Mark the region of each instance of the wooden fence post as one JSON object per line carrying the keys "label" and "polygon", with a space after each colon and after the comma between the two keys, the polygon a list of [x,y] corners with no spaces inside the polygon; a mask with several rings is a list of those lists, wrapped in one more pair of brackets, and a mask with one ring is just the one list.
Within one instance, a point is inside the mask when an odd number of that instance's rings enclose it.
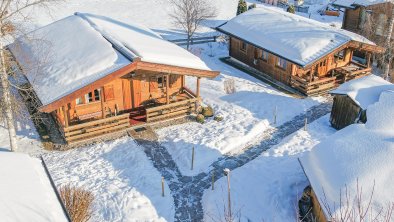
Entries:
{"label": "wooden fence post", "polygon": [[215,173],[216,172],[212,171],[212,190],[214,190],[214,181]]}
{"label": "wooden fence post", "polygon": [[307,117],[305,118],[304,131],[307,131],[307,126],[308,122]]}
{"label": "wooden fence post", "polygon": [[193,170],[194,164],[195,150],[194,146],[193,145],[192,152],[192,159],[191,166],[191,170]]}
{"label": "wooden fence post", "polygon": [[162,197],[166,196],[165,195],[164,190],[164,178],[163,176],[161,181],[162,189]]}

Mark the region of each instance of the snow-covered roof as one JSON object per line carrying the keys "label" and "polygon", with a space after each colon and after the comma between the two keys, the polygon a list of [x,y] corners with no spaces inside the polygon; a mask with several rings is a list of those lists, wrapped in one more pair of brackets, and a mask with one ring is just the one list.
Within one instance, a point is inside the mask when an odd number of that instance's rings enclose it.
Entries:
{"label": "snow-covered roof", "polygon": [[9,221],[18,222],[29,221],[52,222],[66,222],[67,219],[45,172],[40,160],[29,156],[25,154],[1,151],[0,152],[0,215],[1,221]]}
{"label": "snow-covered roof", "polygon": [[[372,204],[373,210],[379,210],[379,207],[387,207],[386,204],[393,201],[394,195],[394,190],[391,188],[394,183],[394,117],[394,91],[386,91],[382,93],[378,102],[368,107],[367,112],[368,120],[366,124],[353,124],[337,132],[327,139],[316,146],[311,152],[300,158],[301,163],[321,205],[328,203],[334,215],[338,213],[339,209],[334,210],[334,204],[338,208],[341,195],[339,194],[342,190],[342,201],[346,201],[344,193],[347,186],[350,196],[350,206],[354,206],[357,184],[357,179],[360,188],[362,188],[363,201],[362,205],[366,206],[371,194],[373,193],[373,200]],[[323,207],[327,217],[327,210]]]}
{"label": "snow-covered roof", "polygon": [[285,58],[301,66],[305,66],[310,64],[341,46],[352,40],[372,45],[376,44],[359,35],[342,29],[338,29],[314,20],[290,13],[288,13],[279,8],[267,6],[262,6],[243,13],[224,24],[217,29],[223,32],[238,37],[281,57]]}
{"label": "snow-covered roof", "polygon": [[142,61],[175,66],[205,70],[210,70],[201,59],[184,49],[163,39],[157,34],[147,28],[133,24],[125,24],[105,17],[89,14],[76,13],[75,14],[43,27],[20,38],[12,44],[9,47],[32,85],[38,97],[44,106],[49,104],[130,64],[134,58],[139,57]]}
{"label": "snow-covered roof", "polygon": [[190,68],[205,70],[210,70],[202,60],[185,49],[175,44],[165,40],[160,35],[145,27],[137,24],[129,23],[125,24],[109,18],[85,13],[77,13],[75,14],[87,20],[94,28],[105,36],[108,40],[114,44],[129,50],[132,55],[139,57],[142,61]]}
{"label": "snow-covered roof", "polygon": [[354,8],[357,6],[366,6],[383,3],[391,1],[389,0],[335,0],[337,1],[333,2],[333,5],[348,8]]}
{"label": "snow-covered roof", "polygon": [[347,95],[357,104],[364,110],[370,105],[378,101],[380,96],[383,91],[390,90],[394,90],[394,85],[387,81],[382,78],[375,75],[369,75],[355,80],[353,80],[345,83],[341,85],[336,89],[331,91],[330,93],[333,94]]}

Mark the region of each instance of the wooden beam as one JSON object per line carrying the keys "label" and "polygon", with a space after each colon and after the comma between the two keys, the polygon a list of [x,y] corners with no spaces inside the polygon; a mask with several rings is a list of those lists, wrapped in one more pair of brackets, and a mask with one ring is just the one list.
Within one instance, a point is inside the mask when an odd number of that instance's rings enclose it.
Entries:
{"label": "wooden beam", "polygon": [[366,63],[367,67],[370,67],[371,65],[371,53],[367,53],[366,56],[366,61],[367,59]]}
{"label": "wooden beam", "polygon": [[168,73],[165,77],[166,79],[166,103],[167,105],[170,104],[169,93],[169,77]]}
{"label": "wooden beam", "polygon": [[200,96],[200,77],[197,77],[197,80],[196,93],[197,98],[201,97]]}
{"label": "wooden beam", "polygon": [[199,77],[214,78],[220,74],[221,73],[217,71],[203,70],[190,68],[174,66],[170,65],[160,64],[145,62],[142,61],[137,63],[138,64],[137,69],[167,73],[182,75],[194,76]]}
{"label": "wooden beam", "polygon": [[64,105],[66,106],[62,106],[62,109],[64,117],[64,126],[67,127],[69,126],[69,123],[67,111],[68,105]]}
{"label": "wooden beam", "polygon": [[104,99],[104,87],[101,87],[100,92],[100,98],[101,106],[102,114],[102,118],[104,119],[106,115],[105,114]]}

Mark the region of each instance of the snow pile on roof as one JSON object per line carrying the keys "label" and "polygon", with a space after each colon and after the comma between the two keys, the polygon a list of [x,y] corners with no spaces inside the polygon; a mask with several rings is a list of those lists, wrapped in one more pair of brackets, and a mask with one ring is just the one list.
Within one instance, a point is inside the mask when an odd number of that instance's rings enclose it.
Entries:
{"label": "snow pile on roof", "polygon": [[347,95],[357,104],[364,110],[370,105],[378,101],[380,96],[383,91],[390,90],[394,90],[394,85],[387,81],[382,78],[375,75],[371,75],[347,82],[341,85],[336,89],[330,92],[332,94],[336,94]]}
{"label": "snow pile on roof", "polygon": [[146,27],[139,25],[130,23],[126,24],[106,17],[85,13],[76,13],[76,15],[80,16],[90,22],[94,28],[108,38],[112,43],[128,49],[131,54],[141,58],[142,61],[190,68],[206,70],[210,70],[207,66],[201,59],[187,51],[187,50],[175,44],[165,40],[156,33]]}
{"label": "snow pile on roof", "polygon": [[333,3],[333,4],[339,6],[351,8],[353,8],[356,6],[366,6],[383,3],[388,2],[390,1],[388,0],[338,0]]}
{"label": "snow pile on roof", "polygon": [[328,53],[352,40],[374,45],[374,43],[359,35],[343,30],[334,28],[330,26],[317,21],[283,11],[282,9],[264,6],[247,11],[217,28],[222,31],[228,33],[252,43],[271,52],[289,60],[301,66],[305,66],[324,56]]}
{"label": "snow pile on roof", "polygon": [[121,68],[131,62],[121,55],[113,49],[111,44],[107,41],[85,21],[77,16],[70,16],[41,28],[19,39],[9,47],[13,54],[16,58],[33,87],[42,104],[46,105]]}
{"label": "snow pile on roof", "polygon": [[[353,206],[356,193],[357,183],[357,179],[362,190],[364,204],[366,206],[374,187],[373,200],[372,205],[374,210],[379,210],[375,207],[387,207],[386,204],[393,200],[394,194],[392,187],[394,183],[394,142],[394,91],[388,91],[382,93],[378,102],[368,107],[367,111],[368,120],[365,125],[359,124],[355,124],[339,131],[329,138],[318,145],[308,154],[300,159],[306,174],[320,202],[326,196],[327,202],[334,211],[334,203],[338,207],[340,196],[340,191],[344,192],[346,185],[350,195],[350,206]],[[338,213],[338,208],[334,213]]]}
{"label": "snow pile on roof", "polygon": [[2,221],[37,221],[44,222],[67,221],[60,204],[49,181],[42,165],[40,161],[25,154],[9,152],[0,152],[0,217]]}

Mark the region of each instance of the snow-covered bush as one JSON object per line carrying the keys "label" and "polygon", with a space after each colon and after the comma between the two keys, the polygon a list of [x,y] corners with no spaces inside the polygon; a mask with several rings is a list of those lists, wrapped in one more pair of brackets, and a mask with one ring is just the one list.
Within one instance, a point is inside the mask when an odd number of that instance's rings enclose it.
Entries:
{"label": "snow-covered bush", "polygon": [[290,5],[287,9],[287,12],[295,14],[295,6],[294,5]]}
{"label": "snow-covered bush", "polygon": [[246,4],[245,0],[239,0],[237,11],[237,15],[241,14],[242,13],[247,11],[247,2]]}
{"label": "snow-covered bush", "polygon": [[196,117],[196,121],[199,123],[203,124],[205,122],[205,118],[202,114],[198,114]]}

